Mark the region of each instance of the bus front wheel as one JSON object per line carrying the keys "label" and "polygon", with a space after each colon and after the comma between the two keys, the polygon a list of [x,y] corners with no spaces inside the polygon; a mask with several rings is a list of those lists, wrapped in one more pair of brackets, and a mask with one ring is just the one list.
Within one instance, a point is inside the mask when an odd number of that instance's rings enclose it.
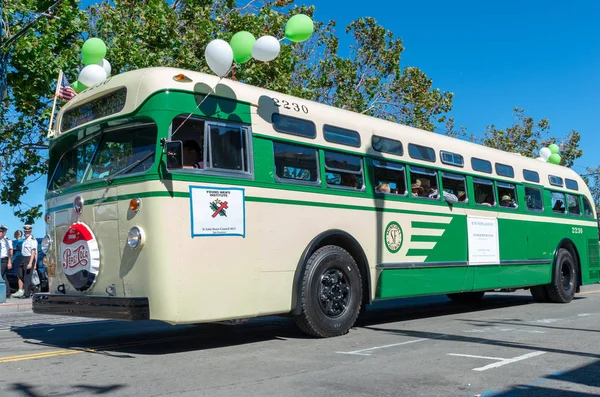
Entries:
{"label": "bus front wheel", "polygon": [[559,303],[569,303],[574,297],[575,291],[577,287],[578,272],[576,263],[572,255],[567,249],[561,248],[558,253],[553,271],[553,282],[547,288],[549,297],[552,302]]}
{"label": "bus front wheel", "polygon": [[360,312],[362,300],[362,283],[360,271],[354,259],[347,251],[340,247],[332,245],[327,245],[314,252],[307,261],[301,286],[301,313],[295,317],[298,327],[307,334],[318,337],[332,337],[346,334],[354,324]]}

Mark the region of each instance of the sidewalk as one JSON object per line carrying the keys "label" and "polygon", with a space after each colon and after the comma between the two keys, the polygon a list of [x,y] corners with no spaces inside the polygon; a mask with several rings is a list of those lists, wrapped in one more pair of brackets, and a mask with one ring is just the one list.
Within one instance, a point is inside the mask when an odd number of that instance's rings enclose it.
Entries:
{"label": "sidewalk", "polygon": [[31,298],[25,299],[7,298],[5,303],[0,303],[0,315],[7,313],[18,312],[32,312],[31,305],[32,307],[32,302]]}

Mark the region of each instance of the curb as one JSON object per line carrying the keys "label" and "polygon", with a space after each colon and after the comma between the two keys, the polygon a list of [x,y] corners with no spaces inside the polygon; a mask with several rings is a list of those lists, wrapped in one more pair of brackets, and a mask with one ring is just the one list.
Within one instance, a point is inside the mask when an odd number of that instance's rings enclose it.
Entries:
{"label": "curb", "polygon": [[22,302],[16,302],[15,303],[16,299],[10,299],[5,303],[0,303],[0,315],[5,313],[24,312],[28,312],[26,311],[32,312],[32,305],[31,300],[26,301]]}

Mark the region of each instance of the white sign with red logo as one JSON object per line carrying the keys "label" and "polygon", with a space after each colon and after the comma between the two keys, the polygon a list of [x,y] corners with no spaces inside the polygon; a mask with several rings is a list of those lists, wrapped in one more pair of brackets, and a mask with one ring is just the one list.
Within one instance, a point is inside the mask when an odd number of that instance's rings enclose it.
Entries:
{"label": "white sign with red logo", "polygon": [[[84,272],[86,279],[89,273],[94,281],[99,271],[100,263],[98,244],[90,228],[84,223],[79,222],[71,225],[64,236],[60,246],[60,258],[63,271],[72,284],[74,280],[68,276],[75,276]],[[73,285],[77,288],[80,286]]]}

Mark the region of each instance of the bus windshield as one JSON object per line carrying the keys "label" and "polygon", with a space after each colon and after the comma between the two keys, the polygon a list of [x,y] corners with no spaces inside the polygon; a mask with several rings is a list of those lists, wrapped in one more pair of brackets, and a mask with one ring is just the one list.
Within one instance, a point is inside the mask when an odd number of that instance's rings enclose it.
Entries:
{"label": "bus windshield", "polygon": [[146,172],[151,167],[154,161],[154,153],[156,149],[157,129],[155,123],[146,123],[118,127],[106,130],[100,135],[88,140],[81,144],[66,151],[58,163],[48,188],[53,190],[66,188],[79,183],[112,176],[118,174],[123,175]]}

